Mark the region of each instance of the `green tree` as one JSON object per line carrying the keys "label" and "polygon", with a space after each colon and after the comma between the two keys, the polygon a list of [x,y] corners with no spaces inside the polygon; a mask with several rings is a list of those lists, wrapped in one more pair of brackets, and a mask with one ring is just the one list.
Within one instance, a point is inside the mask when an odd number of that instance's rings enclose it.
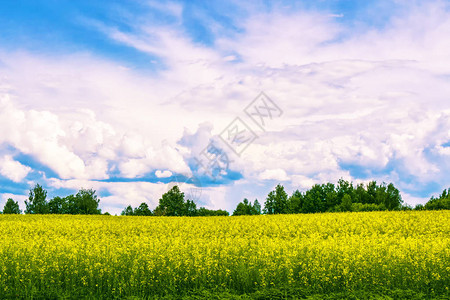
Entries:
{"label": "green tree", "polygon": [[288,196],[284,189],[284,188],[282,185],[278,184],[275,190],[275,214],[279,214],[286,213],[287,207],[287,202]]}
{"label": "green tree", "polygon": [[163,210],[161,206],[158,205],[154,210],[153,213],[154,216],[165,216],[165,210]]}
{"label": "green tree", "polygon": [[63,200],[65,203],[67,212],[65,213],[70,214],[79,214],[78,209],[76,196],[74,195],[69,195],[65,197],[64,196]]}
{"label": "green tree", "polygon": [[28,214],[46,214],[50,211],[49,210],[48,204],[46,200],[47,195],[47,191],[43,189],[43,187],[38,184],[36,184],[34,188],[29,191],[29,197],[27,202],[25,199],[25,204],[26,208],[25,213]]}
{"label": "green tree", "polygon": [[335,185],[331,183],[328,183],[322,186],[322,187],[325,197],[324,202],[325,200],[324,207],[324,211],[333,211],[340,203],[340,199],[335,189]]}
{"label": "green tree", "polygon": [[323,190],[323,186],[318,184],[315,184],[311,189],[306,191],[304,197],[302,212],[307,213],[325,212],[325,194]]}
{"label": "green tree", "polygon": [[71,209],[74,214],[82,214],[86,215],[95,214],[101,214],[101,210],[98,207],[100,200],[95,193],[96,191],[92,189],[80,189],[75,196],[73,200]]}
{"label": "green tree", "polygon": [[204,207],[200,207],[197,211],[197,216],[229,216],[229,214],[227,211],[223,210],[211,210],[207,209]]}
{"label": "green tree", "polygon": [[434,196],[430,198],[430,200],[425,204],[424,208],[427,210],[437,210],[450,209],[450,187],[448,190],[444,189],[444,190],[440,196],[436,198]]}
{"label": "green tree", "polygon": [[244,198],[244,200],[238,204],[234,212],[233,211],[233,216],[246,215],[260,215],[261,213],[261,206],[258,201],[259,200],[255,199],[253,206],[250,200],[249,202],[247,198]]}
{"label": "green tree", "polygon": [[131,205],[128,205],[121,213],[121,215],[126,216],[132,216],[134,215],[134,211]]}
{"label": "green tree", "polygon": [[194,201],[188,199],[185,203],[185,208],[184,215],[187,216],[196,216],[197,214],[197,209],[196,205]]}
{"label": "green tree", "polygon": [[414,208],[414,210],[424,210],[425,209],[423,204],[417,204]]}
{"label": "green tree", "polygon": [[185,212],[186,207],[185,206],[184,197],[184,193],[180,191],[179,187],[176,185],[170,190],[162,195],[161,199],[159,199],[159,204],[155,210],[155,214],[165,216],[183,216]]}
{"label": "green tree", "polygon": [[[153,215],[151,210],[150,210],[148,205],[146,204],[148,203],[142,202],[138,207],[134,209],[134,213],[132,209],[131,209],[134,214],[134,215],[139,216],[151,216]],[[132,207],[130,206],[129,206],[130,208]]]}
{"label": "green tree", "polygon": [[274,191],[270,191],[268,195],[264,204],[264,213],[267,214],[274,214],[275,212],[275,193]]}
{"label": "green tree", "polygon": [[369,203],[373,203],[373,201],[371,202],[369,198],[369,194],[367,192],[363,183],[361,183],[357,185],[355,190],[354,191],[354,196],[355,194],[354,201],[356,203],[362,203],[364,204]]}
{"label": "green tree", "polygon": [[244,198],[244,200],[238,204],[232,215],[234,216],[245,215],[251,215],[252,213],[252,207],[247,198]]}
{"label": "green tree", "polygon": [[287,213],[288,208],[287,205],[288,196],[284,189],[283,185],[278,184],[275,189],[275,190],[270,192],[267,197],[266,200],[264,210],[266,214],[280,214]]}
{"label": "green tree", "polygon": [[292,197],[291,195],[288,199],[287,209],[289,214],[290,213],[295,214],[303,212],[303,194],[298,190],[297,190],[293,192]]}
{"label": "green tree", "polygon": [[370,203],[380,204],[381,203],[377,203],[376,199],[377,193],[377,185],[376,181],[372,181],[367,184],[367,191],[365,200],[363,203],[371,204]]}
{"label": "green tree", "polygon": [[248,215],[245,205],[243,202],[239,202],[237,206],[232,215],[233,216]]}
{"label": "green tree", "polygon": [[10,198],[8,198],[3,210],[3,214],[20,214],[22,213],[19,207],[19,204],[12,199]]}
{"label": "green tree", "polygon": [[56,196],[58,197],[55,197],[48,202],[49,212],[51,214],[68,214],[70,213],[69,206],[68,198],[67,197],[63,198]]}
{"label": "green tree", "polygon": [[391,183],[387,186],[386,191],[386,195],[384,203],[385,207],[389,210],[400,209],[402,206],[403,201],[399,190]]}
{"label": "green tree", "polygon": [[263,212],[262,211],[261,205],[257,199],[256,198],[253,204],[253,209],[254,215],[259,215]]}
{"label": "green tree", "polygon": [[342,202],[340,206],[342,212],[343,211],[351,211],[352,209],[352,200],[350,195],[349,194],[345,194],[342,199]]}
{"label": "green tree", "polygon": [[336,189],[337,196],[339,200],[338,203],[335,203],[336,205],[342,203],[343,196],[346,195],[346,194],[353,198],[354,196],[354,190],[353,183],[345,180],[341,178],[341,179],[338,180],[338,183]]}
{"label": "green tree", "polygon": [[385,184],[380,184],[382,185],[376,185],[375,199],[375,203],[378,204],[383,204],[387,201],[387,197],[386,188]]}

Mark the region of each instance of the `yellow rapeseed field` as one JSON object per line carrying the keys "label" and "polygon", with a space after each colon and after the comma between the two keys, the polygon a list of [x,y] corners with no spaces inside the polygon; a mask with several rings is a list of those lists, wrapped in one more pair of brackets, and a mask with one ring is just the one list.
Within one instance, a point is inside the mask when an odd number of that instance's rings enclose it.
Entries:
{"label": "yellow rapeseed field", "polygon": [[450,211],[409,211],[403,212],[332,213],[307,215],[287,215],[224,217],[133,217],[46,215],[0,215],[0,298],[29,297],[36,295],[47,297],[66,295],[100,296],[105,298],[133,296],[148,297],[155,295],[179,295],[192,290],[211,289],[232,291],[237,294],[272,288],[298,288],[317,293],[330,293],[345,290],[367,290],[382,288],[397,288],[432,294],[448,294],[450,282]]}

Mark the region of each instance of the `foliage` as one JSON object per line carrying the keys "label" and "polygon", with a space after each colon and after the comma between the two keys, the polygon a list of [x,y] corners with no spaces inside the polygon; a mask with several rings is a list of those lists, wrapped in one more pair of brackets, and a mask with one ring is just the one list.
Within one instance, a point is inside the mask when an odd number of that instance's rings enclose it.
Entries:
{"label": "foliage", "polygon": [[70,206],[69,204],[68,197],[62,198],[58,196],[53,198],[48,202],[49,212],[51,214],[70,214],[71,212]]}
{"label": "foliage", "polygon": [[[362,184],[358,184],[355,188],[351,182],[340,179],[337,185],[330,183],[314,185],[303,193],[297,190],[288,198],[283,213],[307,213],[330,212],[360,211],[397,210],[404,208],[402,199],[399,190],[391,183],[387,185],[383,183],[379,185],[374,181],[370,182],[366,185]],[[276,197],[276,190],[269,193],[264,211],[269,214],[272,213]],[[278,184],[277,189],[281,190]]]}
{"label": "foliage", "polygon": [[450,187],[448,190],[444,189],[441,195],[437,198],[433,197],[426,203],[425,208],[425,209],[430,210],[435,210],[450,209]]}
{"label": "foliage", "polygon": [[72,205],[72,214],[101,214],[101,210],[98,207],[100,200],[95,193],[96,191],[92,189],[80,189],[74,198],[74,201]]}
{"label": "foliage", "polygon": [[28,214],[101,214],[101,210],[98,208],[100,200],[95,193],[97,192],[92,189],[80,189],[76,195],[70,195],[63,198],[58,196],[53,198],[47,202],[47,192],[43,187],[38,184],[36,184],[34,188],[30,190],[28,201],[25,201],[26,208],[25,213]]}
{"label": "foliage", "polygon": [[128,205],[121,213],[121,215],[126,216],[196,216],[229,216],[228,212],[224,210],[210,210],[203,207],[198,209],[194,201],[184,199],[184,193],[179,190],[178,186],[174,186],[173,188],[163,195],[159,202],[159,205],[155,208],[154,212],[151,211],[146,203],[141,203],[139,207],[133,209],[132,205]]}
{"label": "foliage", "polygon": [[121,215],[126,216],[134,216],[134,210],[131,205],[128,205],[121,213]]}
{"label": "foliage", "polygon": [[262,209],[260,204],[258,200],[256,198],[253,204],[253,209],[254,215],[260,215],[262,213]]}
{"label": "foliage", "polygon": [[386,299],[422,299],[412,295],[422,295],[424,299],[449,297],[450,269],[448,265],[450,242],[450,211],[410,211],[253,216],[201,218],[180,217],[176,218],[53,215],[0,215],[0,271],[0,298],[13,299],[54,299],[58,298],[121,299],[143,298],[148,299],[163,297],[174,299],[217,299],[222,294],[245,299],[297,299],[319,294],[313,299],[338,299],[350,297],[367,300],[370,293],[390,295]]}
{"label": "foliage", "polygon": [[196,205],[194,201],[187,199],[189,200],[186,200],[184,207],[185,205],[185,207],[183,215],[186,216],[196,216],[197,214],[197,209]]}
{"label": "foliage", "polygon": [[424,210],[425,209],[424,205],[420,204],[417,204],[414,208],[414,210]]}
{"label": "foliage", "polygon": [[131,205],[127,206],[121,213],[121,215],[128,216],[152,216],[153,214],[149,207],[147,203],[144,202],[139,205],[139,206],[134,209],[133,209]]}
{"label": "foliage", "polygon": [[176,185],[167,192],[163,194],[159,201],[159,205],[155,208],[155,215],[162,216],[181,216],[186,215],[187,211],[187,207],[184,198],[184,193],[180,191],[179,187]]}
{"label": "foliage", "polygon": [[26,199],[25,202],[26,208],[25,213],[28,214],[45,214],[49,212],[49,209],[48,204],[46,200],[47,195],[47,191],[43,189],[43,187],[38,184],[36,184],[34,188],[29,191],[29,195],[28,202]]}
{"label": "foliage", "polygon": [[179,190],[178,186],[174,186],[171,190],[162,195],[161,199],[159,201],[159,205],[155,208],[154,213],[155,216],[217,216],[228,216],[229,214],[226,210],[210,210],[203,207],[198,209],[194,201],[184,199],[184,193]]}
{"label": "foliage", "polygon": [[48,212],[51,214],[101,214],[101,210],[98,208],[100,200],[95,193],[96,191],[92,189],[80,189],[76,195],[70,195],[63,198],[59,197],[60,196],[55,197],[48,202]]}
{"label": "foliage", "polygon": [[345,194],[342,199],[342,204],[341,202],[340,207],[341,211],[345,212],[346,211],[352,211],[352,200],[350,195],[349,194]]}
{"label": "foliage", "polygon": [[267,197],[266,200],[265,204],[264,211],[266,214],[278,214],[287,213],[288,203],[287,204],[288,196],[286,192],[285,193],[284,187],[280,184],[278,184],[275,188],[275,190],[270,192]]}
{"label": "foliage", "polygon": [[251,203],[251,200],[250,203],[246,197],[243,201],[238,204],[234,212],[233,211],[233,216],[246,215],[260,215],[261,213],[261,207],[257,199],[256,198],[254,204]]}
{"label": "foliage", "polygon": [[197,211],[197,216],[229,216],[229,214],[227,211],[223,210],[213,210],[207,209],[204,207],[200,207]]}
{"label": "foliage", "polygon": [[139,216],[149,216],[153,215],[151,210],[149,208],[148,204],[144,202],[138,206],[138,207],[134,209],[134,215]]}
{"label": "foliage", "polygon": [[10,198],[8,198],[7,202],[6,202],[3,210],[3,214],[20,214],[22,213],[19,207],[19,204],[12,199]]}

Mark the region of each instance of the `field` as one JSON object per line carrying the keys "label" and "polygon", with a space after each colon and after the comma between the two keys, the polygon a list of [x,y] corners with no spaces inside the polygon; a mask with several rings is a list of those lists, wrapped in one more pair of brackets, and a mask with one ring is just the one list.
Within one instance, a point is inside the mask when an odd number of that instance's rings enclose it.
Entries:
{"label": "field", "polygon": [[0,215],[0,298],[150,298],[163,297],[177,299],[183,297],[249,299],[328,297],[367,298],[375,296],[403,299],[433,298],[448,299],[450,282],[450,211],[409,211],[402,212],[341,213],[231,217],[145,217],[22,215],[14,216]]}

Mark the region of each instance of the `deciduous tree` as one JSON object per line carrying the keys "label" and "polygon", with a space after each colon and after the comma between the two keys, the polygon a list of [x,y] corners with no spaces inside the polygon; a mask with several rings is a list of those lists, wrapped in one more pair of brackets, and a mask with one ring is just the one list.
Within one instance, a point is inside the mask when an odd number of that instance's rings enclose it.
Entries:
{"label": "deciduous tree", "polygon": [[21,210],[20,210],[18,202],[15,202],[13,199],[9,198],[8,199],[5,205],[3,210],[3,214],[21,214]]}
{"label": "deciduous tree", "polygon": [[184,215],[185,210],[184,193],[180,191],[179,187],[176,185],[170,190],[162,195],[161,199],[159,200],[159,204],[155,210],[159,215],[170,216],[180,216]]}
{"label": "deciduous tree", "polygon": [[29,195],[28,202],[26,199],[25,202],[26,208],[25,213],[28,214],[46,214],[50,211],[49,210],[48,204],[46,200],[47,195],[47,191],[41,186],[37,183],[34,188],[29,191]]}

